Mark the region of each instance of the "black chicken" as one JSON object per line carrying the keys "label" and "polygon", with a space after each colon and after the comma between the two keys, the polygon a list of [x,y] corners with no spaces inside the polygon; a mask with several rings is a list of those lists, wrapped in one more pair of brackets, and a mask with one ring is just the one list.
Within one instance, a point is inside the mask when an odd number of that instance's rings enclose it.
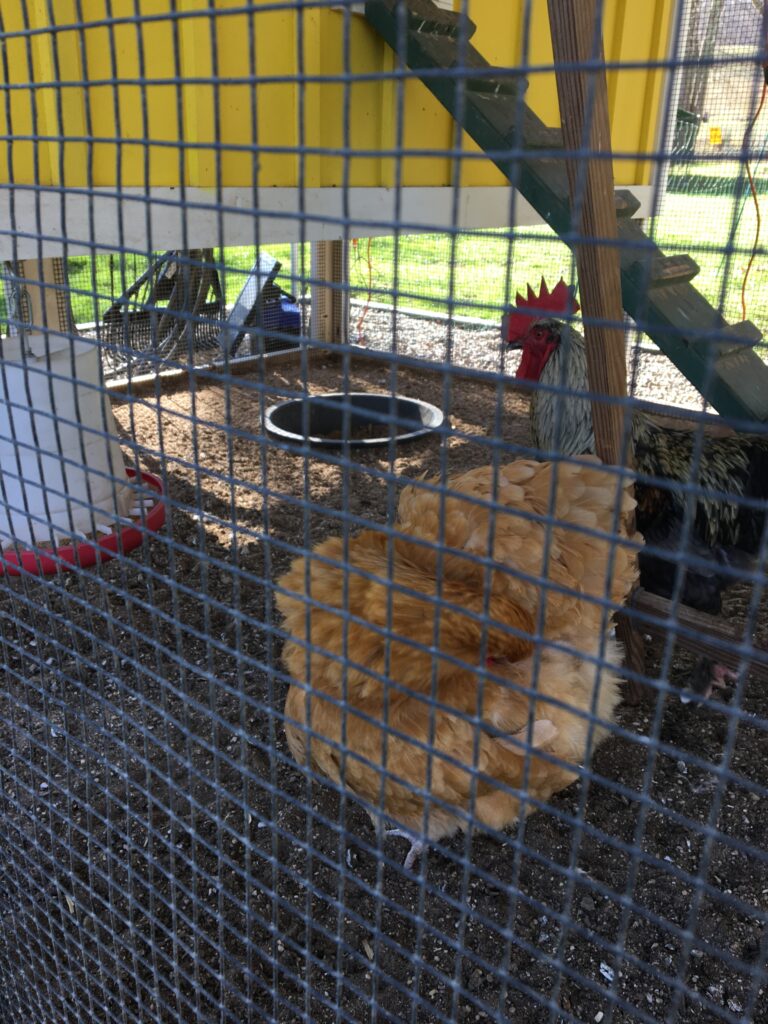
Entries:
{"label": "black chicken", "polygon": [[[679,564],[700,563],[685,570],[680,600],[692,607],[712,613],[720,611],[722,590],[736,577],[726,570],[751,568],[763,532],[765,509],[741,505],[739,498],[768,499],[768,437],[740,435],[703,438],[695,481],[692,476],[696,439],[694,432],[660,425],[641,412],[633,414],[631,430],[635,468],[640,475],[670,482],[666,485],[638,481],[634,492],[637,500],[636,525],[648,544],[659,552],[644,551],[640,557],[640,582],[648,591],[670,598]],[[589,391],[584,338],[568,324],[555,318],[559,314],[572,314],[578,310],[572,291],[562,279],[550,293],[543,279],[539,295],[529,287],[527,300],[518,295],[518,312],[506,319],[505,336],[511,347],[523,349],[517,378],[547,385],[532,395],[531,408],[533,442],[544,452],[578,455],[595,452],[590,399],[581,397]],[[690,535],[683,537],[687,484],[696,483],[703,493],[697,496]]]}

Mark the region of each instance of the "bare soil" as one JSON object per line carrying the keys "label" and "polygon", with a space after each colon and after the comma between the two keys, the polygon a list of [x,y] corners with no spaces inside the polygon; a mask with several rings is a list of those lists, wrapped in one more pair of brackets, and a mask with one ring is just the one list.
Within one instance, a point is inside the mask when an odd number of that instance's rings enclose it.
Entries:
{"label": "bare soil", "polygon": [[[532,814],[503,843],[477,830],[432,850],[420,875],[403,874],[404,841],[378,840],[364,811],[318,780],[306,778],[288,756],[280,719],[287,684],[279,663],[281,638],[269,588],[297,553],[335,531],[391,516],[399,478],[486,464],[495,438],[504,442],[504,459],[521,455],[529,441],[526,398],[501,386],[400,369],[397,390],[443,407],[454,431],[442,447],[436,437],[353,453],[354,463],[341,464],[339,452],[294,453],[267,442],[260,431],[262,406],[303,390],[301,375],[286,367],[229,385],[210,376],[156,397],[114,398],[127,453],[164,478],[171,508],[167,528],[124,561],[50,581],[4,580],[0,606],[6,679],[0,695],[0,1017],[4,1022],[369,1021],[513,1020],[528,1023],[675,1021],[685,1024],[768,1019],[764,973],[768,900],[768,693],[747,679],[730,701],[682,704],[673,689],[621,707],[618,733],[598,748],[588,777],[554,797],[548,810]],[[350,389],[375,390],[390,385],[388,369],[361,364],[350,369]],[[339,365],[313,366],[311,392],[338,390]],[[751,594],[741,585],[728,594],[726,617],[742,623]],[[681,684],[692,660],[675,653],[667,674],[673,686]],[[648,670],[655,679],[664,651],[651,649]],[[757,637],[765,644],[768,624],[762,610]]]}

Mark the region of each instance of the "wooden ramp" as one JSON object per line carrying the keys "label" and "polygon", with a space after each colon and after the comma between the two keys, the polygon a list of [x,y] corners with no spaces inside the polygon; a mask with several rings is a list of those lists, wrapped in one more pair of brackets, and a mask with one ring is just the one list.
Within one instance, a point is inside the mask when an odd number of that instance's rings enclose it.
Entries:
{"label": "wooden ramp", "polygon": [[[469,42],[475,26],[460,14],[444,11],[429,0],[408,0],[406,19],[398,17],[399,0],[367,0],[365,18],[409,66],[522,195],[566,242],[570,241],[570,202],[561,130],[547,127],[524,102],[526,79],[511,68],[494,69]],[[691,283],[700,269],[690,256],[665,256],[634,218],[641,204],[630,190],[617,190],[616,197],[621,263],[622,300],[624,309],[720,414],[757,423],[768,422],[768,368],[752,349],[763,337],[749,320],[731,326]]]}

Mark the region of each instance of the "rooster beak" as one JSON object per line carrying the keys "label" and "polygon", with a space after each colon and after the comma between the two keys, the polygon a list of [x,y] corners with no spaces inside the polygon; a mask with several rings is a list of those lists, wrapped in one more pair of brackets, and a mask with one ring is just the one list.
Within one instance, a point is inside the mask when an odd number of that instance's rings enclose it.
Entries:
{"label": "rooster beak", "polygon": [[502,338],[506,346],[510,349],[521,349],[523,346],[523,338],[519,336],[509,337],[510,331],[510,314],[506,314],[502,317],[501,330]]}

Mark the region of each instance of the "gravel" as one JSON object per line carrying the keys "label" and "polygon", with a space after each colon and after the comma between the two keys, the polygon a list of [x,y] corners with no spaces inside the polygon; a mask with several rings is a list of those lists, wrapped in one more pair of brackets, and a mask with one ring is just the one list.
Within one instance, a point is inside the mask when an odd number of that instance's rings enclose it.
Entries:
{"label": "gravel", "polygon": [[[351,340],[371,349],[383,351],[393,350],[403,355],[438,362],[449,361],[453,364],[484,371],[514,373],[519,362],[519,352],[504,350],[500,342],[500,326],[488,322],[487,326],[458,319],[451,325],[446,317],[428,319],[420,315],[369,308],[363,319],[359,337],[357,331],[359,313],[356,309],[351,319]],[[640,399],[701,411],[703,401],[697,390],[657,349],[638,345],[636,333],[627,347],[628,378],[632,394]]]}

